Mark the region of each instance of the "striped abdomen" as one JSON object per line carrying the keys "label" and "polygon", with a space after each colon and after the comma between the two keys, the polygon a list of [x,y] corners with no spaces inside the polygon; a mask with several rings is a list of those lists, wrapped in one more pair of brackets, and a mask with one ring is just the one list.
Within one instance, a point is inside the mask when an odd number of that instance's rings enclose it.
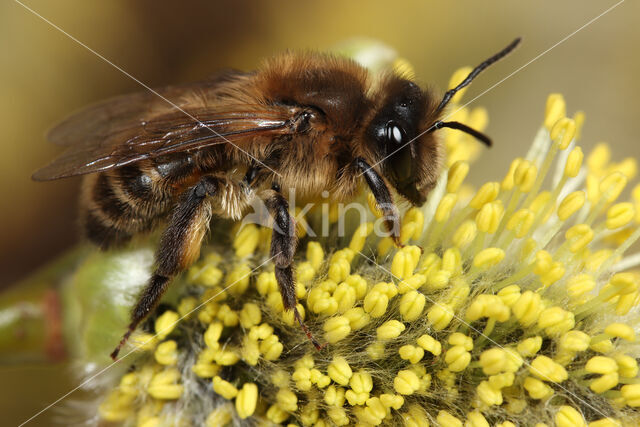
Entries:
{"label": "striped abdomen", "polygon": [[140,162],[104,172],[86,176],[83,185],[82,210],[81,217],[85,234],[89,240],[103,248],[125,243],[136,234],[149,231],[167,214],[175,197],[174,188],[169,185],[171,180],[168,175],[175,171],[170,163],[168,172],[166,163],[156,164],[149,162]]}

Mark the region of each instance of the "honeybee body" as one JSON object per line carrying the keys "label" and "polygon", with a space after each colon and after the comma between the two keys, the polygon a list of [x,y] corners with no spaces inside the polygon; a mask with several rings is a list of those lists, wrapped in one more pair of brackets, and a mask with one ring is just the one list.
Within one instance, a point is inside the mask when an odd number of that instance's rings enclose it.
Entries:
{"label": "honeybee body", "polygon": [[46,180],[84,174],[81,204],[81,216],[87,238],[104,248],[127,242],[131,237],[154,229],[159,223],[167,223],[159,243],[155,270],[133,311],[131,323],[113,357],[138,325],[155,306],[173,277],[196,260],[212,215],[239,220],[254,198],[261,198],[274,220],[271,256],[285,309],[291,310],[316,347],[320,347],[307,330],[297,310],[292,264],[297,242],[286,196],[295,191],[296,202],[314,201],[328,196],[331,201],[349,201],[365,182],[377,200],[393,240],[399,241],[399,216],[388,187],[413,205],[421,205],[437,181],[443,151],[433,131],[445,127],[462,130],[489,144],[488,137],[457,122],[441,122],[442,111],[455,92],[468,84],[478,73],[516,47],[518,40],[476,68],[462,84],[446,93],[439,105],[430,92],[420,89],[414,82],[393,73],[372,77],[365,68],[348,59],[320,54],[283,54],[267,61],[255,72],[228,71],[201,82],[116,98],[89,108],[63,122],[48,135],[52,141],[70,147],[64,155],[35,174],[33,179]]}

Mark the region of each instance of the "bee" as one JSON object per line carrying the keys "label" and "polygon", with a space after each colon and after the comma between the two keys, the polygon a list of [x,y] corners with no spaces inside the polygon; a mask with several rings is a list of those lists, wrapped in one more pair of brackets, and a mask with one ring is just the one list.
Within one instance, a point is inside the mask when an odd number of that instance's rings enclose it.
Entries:
{"label": "bee", "polygon": [[48,134],[49,141],[68,147],[65,153],[32,176],[41,181],[84,175],[81,193],[81,222],[87,239],[104,249],[127,243],[133,236],[153,230],[165,222],[155,257],[155,269],[132,310],[130,324],[112,355],[113,360],[132,333],[157,305],[173,278],[196,260],[213,215],[236,220],[241,218],[254,198],[262,199],[274,222],[270,253],[284,308],[291,311],[316,348],[321,348],[298,314],[292,263],[297,244],[294,222],[285,195],[292,190],[303,200],[317,200],[328,190],[332,202],[348,201],[357,195],[363,182],[368,186],[384,216],[386,226],[395,244],[399,246],[399,215],[389,188],[413,205],[421,206],[436,183],[444,153],[436,131],[446,127],[467,133],[490,147],[489,137],[459,122],[443,120],[444,110],[456,92],[469,84],[478,74],[513,50],[520,43],[518,38],[501,51],[478,65],[458,86],[446,92],[439,102],[432,92],[399,75],[387,72],[375,81],[366,69],[350,59],[319,53],[285,53],[265,61],[255,72],[228,70],[202,81],[113,98],[88,108],[63,121]]}

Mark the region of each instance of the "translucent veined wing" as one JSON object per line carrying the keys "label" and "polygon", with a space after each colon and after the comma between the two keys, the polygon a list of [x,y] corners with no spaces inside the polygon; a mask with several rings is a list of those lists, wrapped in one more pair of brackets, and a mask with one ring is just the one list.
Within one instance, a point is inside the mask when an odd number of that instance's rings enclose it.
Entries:
{"label": "translucent veined wing", "polygon": [[48,138],[54,142],[67,147],[67,152],[33,175],[34,180],[50,180],[102,171],[142,160],[172,153],[194,150],[217,144],[242,145],[247,137],[281,135],[291,132],[291,122],[294,118],[292,109],[287,107],[261,104],[233,104],[228,97],[218,104],[214,91],[220,80],[213,83],[193,84],[162,89],[161,94],[169,99],[173,98],[180,109],[175,108],[153,93],[134,94],[116,98],[91,107],[69,118],[51,131]]}

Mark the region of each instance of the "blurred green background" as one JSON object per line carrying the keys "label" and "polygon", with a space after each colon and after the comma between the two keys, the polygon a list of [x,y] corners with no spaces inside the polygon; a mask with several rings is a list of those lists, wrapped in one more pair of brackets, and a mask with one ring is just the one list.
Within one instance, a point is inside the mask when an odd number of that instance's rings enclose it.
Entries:
{"label": "blurred green background", "polygon": [[[361,36],[375,38],[391,46],[414,65],[420,82],[444,89],[452,72],[462,65],[474,65],[503,47],[518,35],[525,40],[516,53],[490,69],[474,82],[464,99],[473,98],[593,19],[617,2],[585,0],[520,2],[505,0],[482,3],[471,0],[451,2],[415,1],[331,1],[313,2],[290,1],[257,2],[225,0],[168,2],[144,0],[130,1],[24,0],[30,8],[151,87],[199,79],[222,67],[253,69],[261,59],[286,49],[326,49],[350,37]],[[76,201],[79,181],[74,179],[42,184],[29,181],[32,172],[53,158],[60,150],[43,139],[47,129],[76,109],[104,98],[143,89],[135,82],[12,0],[0,3],[0,121],[2,128],[0,164],[0,192],[3,201],[0,213],[0,287],[7,287],[76,243]],[[640,77],[640,3],[628,0],[535,61],[475,102],[488,108],[491,121],[486,132],[494,138],[495,148],[482,156],[473,169],[471,180],[500,179],[512,158],[524,154],[541,121],[547,93],[560,92],[565,95],[570,113],[582,108],[587,115],[582,144],[587,150],[599,141],[611,142],[617,160],[629,155],[640,159],[638,136]],[[5,425],[17,425],[79,383],[68,365],[29,362],[15,358],[0,365],[4,387],[0,393],[0,409]],[[51,425],[57,412],[52,408],[29,425]]]}

